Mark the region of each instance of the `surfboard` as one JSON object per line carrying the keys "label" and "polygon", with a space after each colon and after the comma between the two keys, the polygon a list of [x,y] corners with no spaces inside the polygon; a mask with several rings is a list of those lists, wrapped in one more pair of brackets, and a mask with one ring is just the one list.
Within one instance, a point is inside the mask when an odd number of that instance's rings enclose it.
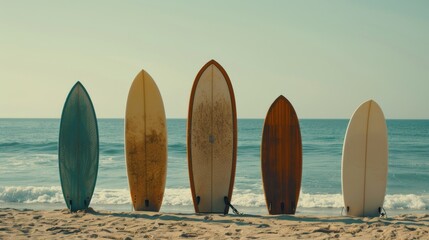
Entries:
{"label": "surfboard", "polygon": [[225,201],[225,196],[227,201],[231,201],[235,175],[237,147],[237,124],[235,98],[231,82],[226,72],[220,64],[213,60],[205,64],[197,75],[192,88],[189,107],[187,135],[188,167],[190,178],[190,182],[194,208],[197,213],[227,213],[229,208]]}
{"label": "surfboard", "polygon": [[372,217],[380,215],[383,205],[386,190],[388,161],[388,147],[386,122],[382,111],[379,105],[372,99],[360,105],[354,113],[349,123],[344,140],[342,162],[342,188],[344,204],[348,216],[365,216]]}
{"label": "surfboard", "polygon": [[266,203],[269,214],[295,214],[298,202],[301,185],[302,167],[302,143],[299,123],[297,115],[291,103],[283,96],[279,96],[272,104],[267,113],[264,123],[262,136],[261,155],[262,177]]}
{"label": "surfboard", "polygon": [[159,211],[162,203],[166,181],[167,167],[167,127],[164,106],[161,95],[157,86],[153,79],[146,71],[142,70],[135,78],[130,88],[126,105],[125,122],[125,152],[128,180],[131,198],[134,210],[139,211]]}
{"label": "surfboard", "polygon": [[77,82],[72,88],[65,102],[62,113],[59,134],[59,170],[62,189],[63,194],[67,207],[72,211],[87,209],[90,203],[96,183],[99,160],[99,144],[97,118],[90,98],[87,92],[81,83]]}

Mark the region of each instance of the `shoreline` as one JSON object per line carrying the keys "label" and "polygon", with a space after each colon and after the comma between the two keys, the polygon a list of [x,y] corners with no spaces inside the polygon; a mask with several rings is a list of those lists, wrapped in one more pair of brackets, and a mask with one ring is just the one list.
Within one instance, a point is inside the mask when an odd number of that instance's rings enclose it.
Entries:
{"label": "shoreline", "polygon": [[[65,203],[22,203],[0,202],[0,210],[6,208],[10,208],[18,210],[23,210],[27,209],[36,210],[44,210],[49,211],[61,209],[66,209]],[[313,216],[318,217],[322,216],[339,217],[345,216],[341,208],[332,208],[328,207],[324,208],[320,207],[320,208],[315,207],[313,208],[298,207],[295,216]],[[130,213],[134,212],[130,204],[90,204],[90,207],[97,210],[106,211]],[[186,214],[195,214],[193,206],[187,205],[186,206],[180,205],[176,206],[166,205],[162,205],[159,213]],[[239,205],[235,206],[239,212],[246,215],[269,216],[268,211],[265,206],[255,207],[244,207]],[[429,209],[386,209],[388,218],[406,214],[429,214]],[[235,215],[230,208],[229,215]]]}
{"label": "shoreline", "polygon": [[327,239],[331,238],[344,239],[355,238],[376,239],[394,239],[427,238],[429,231],[429,214],[403,214],[392,217],[382,218],[360,218],[340,216],[284,215],[235,215],[180,213],[129,212],[98,210],[90,209],[71,214],[68,209],[42,210],[0,208],[0,239],[34,238],[39,239],[78,238],[106,238],[117,239],[166,238],[175,239],[179,238],[232,239],[248,238],[253,239],[299,238],[318,239]]}

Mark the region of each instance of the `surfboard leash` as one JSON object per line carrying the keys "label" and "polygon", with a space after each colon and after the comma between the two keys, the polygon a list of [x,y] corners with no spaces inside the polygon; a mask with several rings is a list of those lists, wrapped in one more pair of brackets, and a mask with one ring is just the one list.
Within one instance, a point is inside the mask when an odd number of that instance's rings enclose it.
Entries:
{"label": "surfboard leash", "polygon": [[385,209],[383,208],[385,207],[379,207],[378,211],[379,210],[380,217],[385,218],[387,218],[387,213]]}
{"label": "surfboard leash", "polygon": [[224,213],[225,215],[228,214],[228,208],[231,207],[231,208],[236,215],[243,215],[243,213],[239,212],[230,202],[227,196],[224,197],[224,202],[226,206],[225,205]]}
{"label": "surfboard leash", "polygon": [[[340,215],[343,216],[347,216],[347,212],[348,213],[350,209],[349,206],[345,207],[344,205],[341,209],[341,211]],[[343,212],[345,208],[346,210],[346,215],[343,215]]]}

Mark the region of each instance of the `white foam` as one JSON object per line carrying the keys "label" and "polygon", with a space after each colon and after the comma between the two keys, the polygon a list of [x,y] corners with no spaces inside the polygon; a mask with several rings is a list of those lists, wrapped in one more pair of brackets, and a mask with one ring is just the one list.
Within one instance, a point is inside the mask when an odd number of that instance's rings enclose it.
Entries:
{"label": "white foam", "polygon": [[429,209],[429,196],[427,195],[419,195],[411,194],[403,195],[399,194],[396,194],[392,195],[387,195],[385,198],[384,207],[388,209],[418,209],[422,210]]}
{"label": "white foam", "polygon": [[193,205],[191,191],[189,188],[179,188],[177,189],[166,189],[163,201],[163,205],[176,206],[186,206]]}
{"label": "white foam", "polygon": [[232,196],[232,204],[234,205],[246,207],[260,207],[265,206],[265,198],[263,194],[254,193],[250,192],[237,190],[236,192],[235,190]]}
{"label": "white foam", "polygon": [[0,187],[0,202],[8,202],[31,203],[54,203],[63,201],[63,196],[60,187],[42,187],[24,186],[26,187],[20,186],[12,186],[8,187]]}
{"label": "white foam", "polygon": [[91,202],[94,204],[130,204],[130,194],[128,190],[126,189],[98,189],[96,188],[93,196]]}
{"label": "white foam", "polygon": [[301,191],[298,203],[298,207],[315,208],[340,208],[344,206],[342,195],[340,194],[314,194],[302,193]]}
{"label": "white foam", "polygon": [[[63,203],[64,201],[60,186],[45,187],[33,186],[9,186],[7,187],[0,187],[0,202],[21,203]],[[385,209],[410,209],[425,210],[429,209],[429,195],[421,195],[409,194],[405,195],[399,194],[395,194],[386,196],[384,205]],[[343,207],[343,199],[341,194],[317,194],[301,193],[299,198],[298,207],[307,208],[339,208]],[[131,204],[130,199],[130,194],[128,189],[106,189],[96,188],[91,202],[94,204]],[[232,204],[236,206],[247,207],[265,207],[265,199],[263,193],[257,193],[246,190],[239,190],[235,189],[232,199]],[[190,188],[166,188],[163,201],[163,205],[170,206],[193,206]]]}

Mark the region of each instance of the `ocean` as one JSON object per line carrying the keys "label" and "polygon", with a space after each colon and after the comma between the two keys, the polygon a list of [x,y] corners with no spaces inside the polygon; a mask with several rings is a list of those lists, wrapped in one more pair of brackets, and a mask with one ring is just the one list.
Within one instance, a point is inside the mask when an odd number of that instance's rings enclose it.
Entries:
{"label": "ocean", "polygon": [[[0,119],[0,207],[44,209],[66,208],[61,191],[58,166],[58,149],[59,119]],[[343,205],[341,190],[341,161],[343,141],[348,123],[347,119],[330,120],[324,119],[301,119],[300,123],[303,145],[303,164],[302,187],[298,205],[297,214],[317,214],[340,215]],[[389,145],[389,160],[387,193],[384,206],[388,214],[424,212],[429,214],[429,120],[387,120]],[[131,211],[131,207],[124,155],[124,119],[99,119],[100,159],[97,183],[91,203],[92,208],[116,211]],[[232,202],[240,212],[252,214],[268,214],[265,204],[261,178],[260,149],[263,119],[238,119],[238,151],[235,183]],[[168,167],[166,188],[161,212],[193,213],[187,162],[186,137],[186,119],[168,119]]]}

